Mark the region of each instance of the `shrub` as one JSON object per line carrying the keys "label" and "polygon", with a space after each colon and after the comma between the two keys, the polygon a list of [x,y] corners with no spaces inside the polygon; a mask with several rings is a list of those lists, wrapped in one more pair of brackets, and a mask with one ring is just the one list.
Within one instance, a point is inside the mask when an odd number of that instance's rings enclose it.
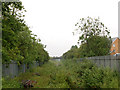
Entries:
{"label": "shrub", "polygon": [[67,76],[67,80],[66,80],[71,88],[118,88],[118,72],[111,70],[110,68],[98,67],[93,63],[89,60],[84,60],[81,62],[76,63],[75,61],[69,60],[65,60],[67,61],[63,61],[65,66],[68,72],[70,69],[70,74],[71,75]]}

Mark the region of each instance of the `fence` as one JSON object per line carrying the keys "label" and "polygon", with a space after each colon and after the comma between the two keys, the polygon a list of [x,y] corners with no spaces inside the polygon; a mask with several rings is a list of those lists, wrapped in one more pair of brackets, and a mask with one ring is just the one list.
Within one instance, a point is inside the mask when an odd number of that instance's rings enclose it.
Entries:
{"label": "fence", "polygon": [[[26,65],[24,64],[23,64],[19,66],[18,66],[16,62],[12,62],[7,66],[6,64],[2,64],[2,76],[4,77],[8,76],[12,78],[19,75],[21,73],[23,73],[27,71],[28,69]],[[39,66],[39,63],[37,62],[32,62],[34,63],[30,65],[30,68],[33,68]],[[44,64],[42,62],[41,61],[40,65]]]}
{"label": "fence", "polygon": [[[87,59],[93,61],[95,63],[96,63],[97,66],[109,67],[114,70],[118,70],[120,73],[120,56],[114,56],[110,55],[108,56],[101,56],[91,57],[85,58],[81,58],[78,60],[76,61],[78,62],[84,60],[82,59]],[[12,77],[12,78],[19,75],[19,73],[23,73],[27,71],[28,70],[26,65],[25,64],[18,66],[17,63],[13,62],[12,63],[7,66],[9,67],[6,67],[6,64],[2,64],[2,75],[3,77],[8,76]],[[38,62],[34,62],[31,66],[31,68],[39,66],[39,63]],[[41,61],[40,65],[44,64],[42,62]]]}
{"label": "fence", "polygon": [[118,70],[120,73],[120,56],[117,56],[109,55],[107,56],[99,56],[93,57],[83,58],[79,58],[81,59],[76,61],[78,62],[84,60],[82,59],[87,59],[93,61],[95,63],[96,63],[97,66],[109,67],[114,70]]}

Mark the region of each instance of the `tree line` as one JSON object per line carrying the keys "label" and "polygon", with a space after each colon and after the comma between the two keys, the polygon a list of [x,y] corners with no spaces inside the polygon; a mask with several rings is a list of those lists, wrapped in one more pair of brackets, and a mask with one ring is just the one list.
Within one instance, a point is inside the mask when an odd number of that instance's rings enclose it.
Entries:
{"label": "tree line", "polygon": [[109,29],[101,22],[100,23],[100,19],[98,18],[94,18],[89,17],[85,18],[81,18],[80,21],[75,24],[75,26],[78,28],[73,32],[74,36],[75,34],[79,34],[79,37],[78,42],[79,48],[77,45],[70,47],[72,48],[63,54],[63,58],[67,59],[76,58],[82,58],[87,57],[98,56],[109,55],[110,53],[111,44],[112,42]]}
{"label": "tree line", "polygon": [[2,2],[2,63],[8,64],[12,62],[10,61],[15,61],[19,65],[23,64],[23,63],[28,65],[32,63],[34,62],[32,61],[45,62],[49,60],[49,55],[47,51],[45,49],[46,46],[42,44],[40,39],[36,39],[37,35],[32,34],[32,32],[26,23],[24,19],[25,15],[22,13],[26,12],[26,11],[23,5],[22,6],[22,2]]}

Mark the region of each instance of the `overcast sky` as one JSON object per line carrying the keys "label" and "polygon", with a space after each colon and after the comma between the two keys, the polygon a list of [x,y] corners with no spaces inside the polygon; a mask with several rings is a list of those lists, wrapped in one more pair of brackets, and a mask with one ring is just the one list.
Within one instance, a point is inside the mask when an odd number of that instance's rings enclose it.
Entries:
{"label": "overcast sky", "polygon": [[118,1],[120,1],[120,0],[21,0],[23,3],[23,5],[27,11],[25,14],[25,20],[28,25],[34,34],[36,34],[38,38],[40,38],[42,43],[45,45],[47,45],[46,49],[48,52],[50,56],[60,56],[71,48],[72,45],[77,45],[78,37],[78,35],[73,36],[72,32],[76,29],[75,25],[79,20],[81,18],[85,18],[89,16],[93,18],[97,18],[98,16],[100,17],[100,21],[104,23],[110,30],[111,36],[113,37],[117,37],[118,35]]}

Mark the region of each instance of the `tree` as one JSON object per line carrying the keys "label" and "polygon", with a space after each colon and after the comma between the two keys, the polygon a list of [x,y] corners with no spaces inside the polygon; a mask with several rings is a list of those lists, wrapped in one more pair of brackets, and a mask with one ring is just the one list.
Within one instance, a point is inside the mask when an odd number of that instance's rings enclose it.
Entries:
{"label": "tree", "polygon": [[78,48],[77,45],[75,45],[70,48],[72,49],[77,49]]}
{"label": "tree", "polygon": [[36,39],[37,35],[32,34],[31,30],[29,28],[25,23],[24,18],[23,20],[24,15],[22,15],[22,11],[24,10],[25,11],[24,7],[22,6],[22,2],[5,2],[3,3],[2,4],[2,35],[3,33],[2,38],[3,43],[2,45],[3,49],[2,50],[2,54],[3,58],[2,59],[2,63],[10,63],[11,61],[12,60],[17,62],[18,64],[19,65],[25,63],[27,66],[37,60],[44,62],[49,60],[49,56],[47,52],[47,51],[44,50],[44,47],[42,43],[41,45],[41,41],[40,39]]}
{"label": "tree", "polygon": [[70,50],[69,50],[63,54],[63,58],[67,59],[80,58],[78,56],[79,54],[77,45],[73,46],[72,46]]}
{"label": "tree", "polygon": [[111,44],[111,38],[109,34],[110,34],[110,32],[105,25],[101,22],[100,21],[98,17],[98,19],[94,18],[94,19],[90,17],[85,18],[79,19],[81,20],[74,25],[78,28],[73,32],[73,34],[78,33],[80,34],[78,41],[78,44],[81,40],[81,44],[79,48],[75,46],[72,46],[70,50],[63,54],[63,58],[69,59],[76,58],[82,58],[86,57],[99,56],[108,55],[110,50]]}
{"label": "tree", "polygon": [[18,33],[23,30],[23,26],[25,26],[24,20],[20,18],[22,17],[22,13],[21,15],[22,10],[24,10],[24,7],[23,7],[21,2],[3,2],[2,5],[2,43],[3,41],[2,45],[3,49],[2,48],[3,63],[6,62],[4,63],[8,63],[11,61],[9,60],[14,60],[18,61],[22,59],[23,58],[20,54],[20,51],[18,47],[19,46],[18,37]]}
{"label": "tree", "polygon": [[[86,57],[99,56],[108,55],[110,51],[111,42],[112,41],[107,38],[108,37],[102,36],[91,36],[93,37],[89,37],[88,40],[88,44],[86,43],[82,44],[79,49],[80,53],[80,57],[83,58],[81,57]],[[89,48],[86,47],[90,46],[89,47]]]}
{"label": "tree", "polygon": [[78,41],[81,41],[81,45],[79,50],[81,55],[79,56],[82,57],[98,56],[103,55],[108,55],[110,50],[111,42],[111,38],[109,34],[110,34],[109,30],[107,28],[103,23],[99,21],[99,17],[97,20],[96,18],[94,19],[90,17],[86,17],[88,18],[83,18],[79,20],[81,21],[76,24],[74,25],[78,27],[77,28],[76,31],[80,33],[81,33],[81,34]]}
{"label": "tree", "polygon": [[78,28],[75,30],[76,31],[72,33],[78,32],[77,33],[81,34],[80,35],[79,40],[77,40],[82,42],[80,43],[87,43],[88,42],[88,38],[92,36],[105,36],[109,38],[110,38],[109,33],[110,35],[110,32],[106,26],[101,22],[100,21],[98,17],[98,19],[94,18],[94,19],[90,17],[86,17],[88,18],[81,18],[80,21],[75,24],[75,26]]}

